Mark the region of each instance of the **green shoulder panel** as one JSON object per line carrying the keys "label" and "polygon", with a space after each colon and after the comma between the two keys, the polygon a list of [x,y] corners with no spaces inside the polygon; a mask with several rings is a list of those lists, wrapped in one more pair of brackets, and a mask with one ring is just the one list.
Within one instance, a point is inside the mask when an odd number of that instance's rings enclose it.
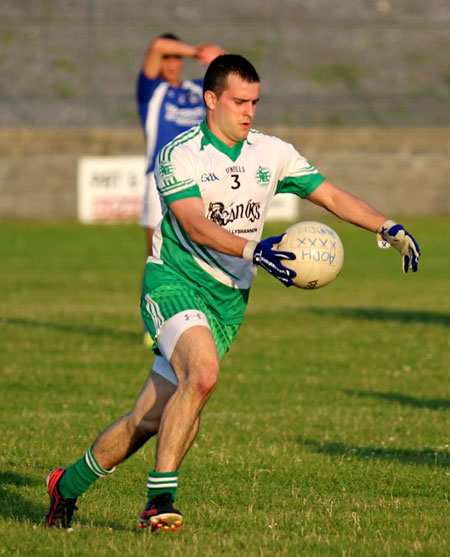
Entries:
{"label": "green shoulder panel", "polygon": [[276,190],[276,194],[281,193],[292,193],[297,195],[302,198],[304,198],[314,191],[325,179],[325,177],[319,173],[310,174],[301,176],[290,176],[278,182]]}
{"label": "green shoulder panel", "polygon": [[186,187],[185,189],[181,189],[173,193],[169,193],[163,192],[164,200],[167,206],[168,206],[173,202],[178,200],[183,199],[194,197],[202,198],[199,188],[197,184],[193,183],[190,187]]}

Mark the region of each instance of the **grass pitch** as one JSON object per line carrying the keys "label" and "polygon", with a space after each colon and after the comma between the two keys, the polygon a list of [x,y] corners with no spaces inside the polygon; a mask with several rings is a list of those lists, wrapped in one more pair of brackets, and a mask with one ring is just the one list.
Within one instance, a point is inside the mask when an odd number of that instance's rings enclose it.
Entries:
{"label": "grass pitch", "polygon": [[[219,386],[204,411],[200,432],[181,469],[178,505],[185,514],[185,524],[177,533],[157,534],[137,530],[137,517],[146,499],[145,481],[155,455],[153,441],[117,469],[112,478],[101,480],[80,500],[72,533],[44,529],[42,525],[47,502],[44,479],[51,467],[68,465],[81,456],[104,426],[130,410],[153,360],[142,344],[139,297],[144,247],[142,231],[136,226],[86,227],[76,224],[0,223],[0,426],[0,554],[9,555],[215,555],[340,555],[344,556],[411,555],[447,556],[449,552],[448,489],[450,474],[449,296],[448,219],[406,220],[424,251],[419,273],[403,276],[398,252],[378,250],[373,235],[336,220],[326,221],[340,234],[345,248],[344,270],[335,282],[318,291],[287,289],[260,269],[244,324],[230,352],[223,360]],[[279,233],[287,224],[269,225],[267,234]]]}

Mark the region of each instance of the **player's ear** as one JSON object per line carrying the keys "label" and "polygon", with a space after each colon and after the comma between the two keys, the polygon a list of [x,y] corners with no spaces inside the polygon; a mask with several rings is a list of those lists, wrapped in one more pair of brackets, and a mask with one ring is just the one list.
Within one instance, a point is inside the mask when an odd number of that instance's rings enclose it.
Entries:
{"label": "player's ear", "polygon": [[214,92],[209,90],[207,90],[204,95],[204,101],[207,108],[211,110],[214,110],[216,106],[217,98]]}

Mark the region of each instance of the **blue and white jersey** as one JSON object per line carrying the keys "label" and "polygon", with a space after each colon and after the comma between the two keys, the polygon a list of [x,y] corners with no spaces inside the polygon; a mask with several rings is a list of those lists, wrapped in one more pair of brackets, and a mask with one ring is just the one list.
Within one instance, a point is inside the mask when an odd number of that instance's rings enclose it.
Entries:
{"label": "blue and white jersey", "polygon": [[160,78],[152,79],[147,78],[141,71],[138,77],[136,93],[139,113],[146,139],[148,163],[147,172],[153,172],[157,155],[162,148],[179,134],[200,123],[204,118],[206,113],[203,98],[203,79],[181,81],[179,88],[173,87],[166,81]]}

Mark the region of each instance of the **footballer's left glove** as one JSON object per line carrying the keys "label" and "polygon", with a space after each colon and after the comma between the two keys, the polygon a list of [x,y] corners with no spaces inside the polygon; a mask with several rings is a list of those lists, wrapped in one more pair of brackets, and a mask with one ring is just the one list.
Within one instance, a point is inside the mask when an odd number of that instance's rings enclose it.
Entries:
{"label": "footballer's left glove", "polygon": [[274,249],[274,246],[280,243],[284,235],[269,237],[263,240],[258,243],[254,241],[249,241],[246,245],[243,252],[243,258],[253,263],[262,267],[280,281],[287,286],[293,286],[293,279],[296,275],[295,271],[289,269],[282,265],[281,260],[291,260],[295,259],[295,254],[288,251],[281,251]]}
{"label": "footballer's left glove", "polygon": [[392,246],[398,250],[402,255],[402,265],[404,273],[407,273],[410,267],[414,273],[418,270],[418,265],[420,254],[421,254],[420,249],[414,237],[409,233],[405,229],[402,225],[398,224],[391,220],[388,220],[383,223],[377,231],[378,243],[379,247],[384,248]]}

